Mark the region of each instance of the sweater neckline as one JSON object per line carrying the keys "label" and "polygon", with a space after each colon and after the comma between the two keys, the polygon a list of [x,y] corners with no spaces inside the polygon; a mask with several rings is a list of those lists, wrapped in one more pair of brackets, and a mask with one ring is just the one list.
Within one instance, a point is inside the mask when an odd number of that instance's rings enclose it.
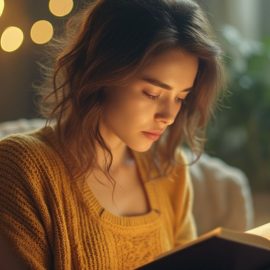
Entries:
{"label": "sweater neckline", "polygon": [[[90,212],[90,213],[95,215],[99,219],[106,223],[118,225],[123,226],[152,226],[160,220],[160,214],[156,199],[155,188],[153,181],[149,181],[147,171],[148,168],[146,160],[142,160],[146,157],[142,154],[131,149],[131,153],[135,161],[138,173],[142,181],[150,207],[150,211],[142,215],[130,216],[118,216],[113,214],[102,206],[91,190],[87,182],[83,180],[79,180],[75,183],[79,190],[81,190],[86,206]],[[43,128],[43,132],[48,136],[46,136],[56,149],[55,149],[61,157],[65,163],[65,168],[69,163],[62,151],[60,146],[57,142],[57,137],[53,128],[48,126]]]}
{"label": "sweater neckline", "polygon": [[145,189],[150,205],[150,211],[146,213],[141,215],[131,216],[118,216],[113,214],[102,206],[97,199],[86,182],[85,181],[81,184],[82,186],[83,194],[87,205],[90,211],[95,213],[97,218],[105,223],[118,225],[121,226],[153,226],[159,219],[160,213],[158,209],[153,207],[155,204],[153,199],[154,195],[153,185],[149,182],[145,184]]}
{"label": "sweater neckline", "polygon": [[85,180],[82,184],[83,191],[88,205],[90,209],[94,210],[98,217],[100,219],[106,223],[114,224],[122,226],[145,226],[149,225],[153,226],[153,224],[159,220],[160,213],[157,206],[155,195],[155,187],[152,182],[148,180],[147,174],[145,170],[147,165],[143,162],[141,154],[131,150],[137,169],[140,179],[141,177],[143,187],[144,187],[147,198],[149,202],[150,209],[147,213],[139,215],[133,216],[118,216],[112,213],[106,209],[101,205],[89,186]]}

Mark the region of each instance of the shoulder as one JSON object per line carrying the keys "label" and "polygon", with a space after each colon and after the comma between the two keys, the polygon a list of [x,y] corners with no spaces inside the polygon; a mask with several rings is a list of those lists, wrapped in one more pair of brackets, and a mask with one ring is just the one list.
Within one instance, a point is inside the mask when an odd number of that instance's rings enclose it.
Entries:
{"label": "shoulder", "polygon": [[60,200],[62,192],[60,187],[67,186],[68,175],[64,169],[63,165],[57,154],[46,139],[42,137],[43,133],[42,129],[32,133],[24,134],[18,134],[7,137],[0,141],[0,198],[0,208],[14,200],[15,207],[21,207],[22,199],[27,201],[22,204],[30,205],[34,205],[38,208],[47,209],[47,203],[55,204],[55,200]]}
{"label": "shoulder", "polygon": [[17,134],[13,135],[3,138],[0,142],[0,170],[5,171],[12,171],[13,173],[20,174],[24,179],[35,176],[40,176],[49,173],[52,167],[55,167],[54,160],[55,160],[54,155],[55,156],[54,152],[47,141],[41,136],[45,130],[41,129],[35,131],[31,133],[21,134]]}
{"label": "shoulder", "polygon": [[184,185],[188,184],[189,180],[189,167],[187,159],[184,151],[179,147],[178,147],[175,152],[175,156],[174,157],[175,163],[170,165],[168,170],[168,174],[166,176],[170,182],[172,182],[174,186],[177,185]]}
{"label": "shoulder", "polygon": [[181,213],[187,209],[193,200],[193,190],[192,183],[190,178],[188,161],[184,151],[179,147],[175,152],[175,164],[172,164],[169,173],[163,177],[161,179],[158,184],[163,192],[163,193],[167,195],[176,213]]}
{"label": "shoulder", "polygon": [[185,153],[181,147],[178,147],[175,152],[175,159],[176,163],[173,167],[173,171],[177,174],[180,174],[184,176],[187,176],[189,169],[188,161]]}
{"label": "shoulder", "polygon": [[191,184],[190,179],[188,162],[184,151],[180,147],[175,150],[174,159],[176,161],[168,166],[162,164],[159,168],[153,165],[153,156],[149,153],[143,153],[143,158],[142,158],[144,165],[143,169],[149,176],[147,181],[152,181],[154,185],[158,186],[171,197],[180,196],[191,188]]}
{"label": "shoulder", "polygon": [[44,154],[49,151],[48,145],[43,141],[39,135],[41,130],[36,131],[31,133],[21,134],[17,134],[11,135],[0,140],[0,154],[1,162],[4,158],[8,157],[8,159],[17,160],[21,160],[26,162],[32,159],[35,160],[40,156],[38,155]]}
{"label": "shoulder", "polygon": [[174,160],[175,160],[174,164],[170,164],[168,168],[167,165],[163,164],[155,165],[155,153],[154,153],[149,150],[150,151],[139,153],[141,152],[132,151],[133,154],[136,158],[136,160],[143,169],[143,170],[148,172],[153,178],[160,177],[158,176],[163,175],[167,168],[168,173],[168,177],[170,174],[170,176],[176,173],[181,174],[185,173],[187,168],[188,163],[185,155],[184,152],[181,147],[178,147],[175,151],[174,156]]}

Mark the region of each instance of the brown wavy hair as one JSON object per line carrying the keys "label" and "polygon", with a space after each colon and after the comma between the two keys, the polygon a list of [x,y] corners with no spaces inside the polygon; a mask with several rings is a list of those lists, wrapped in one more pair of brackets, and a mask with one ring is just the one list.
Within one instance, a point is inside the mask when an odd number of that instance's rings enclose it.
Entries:
{"label": "brown wavy hair", "polygon": [[[103,108],[103,103],[105,96],[104,89],[124,84],[127,79],[133,76],[154,56],[166,50],[174,48],[180,48],[198,57],[199,61],[199,66],[193,89],[186,99],[173,125],[169,127],[161,139],[155,143],[149,151],[153,158],[153,164],[163,175],[176,160],[175,151],[179,145],[186,144],[199,156],[203,149],[205,138],[204,139],[206,125],[211,115],[219,93],[224,82],[224,75],[222,61],[222,52],[210,29],[208,21],[198,4],[192,1],[182,0],[98,0],[88,4],[67,22],[64,35],[52,44],[56,54],[52,69],[47,69],[45,81],[41,89],[40,113],[50,121],[56,121],[59,138],[72,165],[71,172],[75,178],[83,175],[91,169],[98,166],[96,160],[97,156],[95,146],[97,142],[109,159],[106,165],[105,175],[109,176],[109,171],[112,161],[112,154],[102,137],[99,130],[99,123]],[[167,164],[167,169],[161,169],[161,164]]]}

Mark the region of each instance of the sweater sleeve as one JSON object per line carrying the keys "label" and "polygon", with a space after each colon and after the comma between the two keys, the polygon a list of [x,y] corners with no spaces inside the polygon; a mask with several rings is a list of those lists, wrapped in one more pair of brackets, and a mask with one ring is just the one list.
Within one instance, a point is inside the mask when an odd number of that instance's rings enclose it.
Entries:
{"label": "sweater sleeve", "polygon": [[39,193],[41,193],[34,180],[38,178],[37,167],[34,159],[31,155],[31,152],[27,146],[16,137],[4,139],[0,144],[0,235],[5,239],[9,247],[13,252],[14,256],[20,260],[27,269],[43,270],[47,269],[51,269],[51,254],[49,246],[46,231],[44,224],[44,218],[45,208],[42,206]]}
{"label": "sweater sleeve", "polygon": [[181,166],[177,173],[178,180],[183,179],[180,181],[175,181],[178,183],[178,187],[176,187],[177,192],[174,194],[176,195],[174,199],[176,212],[176,216],[175,239],[175,246],[179,246],[184,244],[195,239],[197,236],[196,228],[193,215],[193,190],[188,168],[187,162],[182,152],[177,155],[181,160],[182,165]]}

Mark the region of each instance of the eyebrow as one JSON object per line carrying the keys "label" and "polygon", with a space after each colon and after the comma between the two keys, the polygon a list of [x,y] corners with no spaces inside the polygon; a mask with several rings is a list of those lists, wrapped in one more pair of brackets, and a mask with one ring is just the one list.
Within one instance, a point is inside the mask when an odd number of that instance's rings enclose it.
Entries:
{"label": "eyebrow", "polygon": [[[155,86],[157,86],[166,90],[172,90],[173,88],[169,85],[156,79],[148,77],[143,77],[142,80]],[[182,92],[190,92],[192,89],[192,87],[188,88],[187,88],[181,91]]]}

